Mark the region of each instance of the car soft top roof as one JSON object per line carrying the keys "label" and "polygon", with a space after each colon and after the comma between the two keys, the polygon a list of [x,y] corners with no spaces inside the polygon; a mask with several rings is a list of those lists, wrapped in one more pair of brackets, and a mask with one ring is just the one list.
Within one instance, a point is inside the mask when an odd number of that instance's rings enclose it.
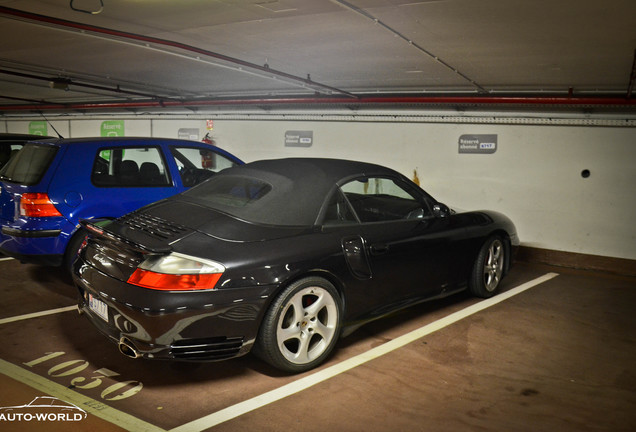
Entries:
{"label": "car soft top roof", "polygon": [[341,159],[319,158],[282,158],[256,161],[231,169],[237,171],[250,171],[253,176],[265,175],[269,173],[275,173],[296,182],[308,180],[313,183],[318,183],[322,185],[331,185],[344,178],[359,175],[399,175],[392,169],[371,163]]}
{"label": "car soft top roof", "polygon": [[[367,175],[375,175],[393,177],[404,177],[395,171],[375,164],[339,159],[304,158],[288,158],[285,159],[262,160],[223,170],[207,181],[189,191],[185,192],[183,196],[190,198],[206,206],[223,212],[246,221],[260,224],[292,226],[309,226],[315,224],[326,198],[340,181]],[[244,207],[225,206],[221,203],[212,203],[196,199],[205,195],[205,190],[214,188],[214,182],[219,182],[232,176],[239,182],[241,178],[257,179],[270,185],[272,190],[259,199]]]}

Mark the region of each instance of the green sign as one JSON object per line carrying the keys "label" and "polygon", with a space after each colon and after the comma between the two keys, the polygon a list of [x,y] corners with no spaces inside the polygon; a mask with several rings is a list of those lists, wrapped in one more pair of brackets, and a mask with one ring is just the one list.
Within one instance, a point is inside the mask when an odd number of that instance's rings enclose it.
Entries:
{"label": "green sign", "polygon": [[111,155],[111,150],[109,149],[105,150],[103,150],[99,153],[99,157],[105,160],[106,161],[110,161]]}
{"label": "green sign", "polygon": [[124,120],[109,120],[101,122],[101,128],[100,135],[103,137],[110,137],[125,136],[124,131]]}
{"label": "green sign", "polygon": [[48,136],[47,123],[46,121],[31,121],[28,127],[29,131],[28,133],[33,135]]}

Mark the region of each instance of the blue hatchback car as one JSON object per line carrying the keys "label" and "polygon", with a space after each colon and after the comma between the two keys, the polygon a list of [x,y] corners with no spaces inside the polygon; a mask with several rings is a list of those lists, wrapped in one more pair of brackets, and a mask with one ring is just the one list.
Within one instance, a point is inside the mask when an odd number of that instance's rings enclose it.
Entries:
{"label": "blue hatchback car", "polygon": [[85,236],[79,226],[79,219],[98,218],[113,219],[143,206],[183,191],[201,182],[220,170],[244,163],[240,159],[217,147],[206,143],[186,140],[155,138],[109,138],[50,139],[30,141],[0,170],[0,252],[24,262],[55,266],[70,265]]}

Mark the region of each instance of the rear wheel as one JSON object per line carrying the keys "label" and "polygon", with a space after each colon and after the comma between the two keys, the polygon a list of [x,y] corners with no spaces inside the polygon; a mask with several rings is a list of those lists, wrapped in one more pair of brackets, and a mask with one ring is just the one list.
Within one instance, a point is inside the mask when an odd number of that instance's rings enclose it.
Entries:
{"label": "rear wheel", "polygon": [[275,367],[288,372],[302,372],[316,367],[326,359],[335,346],[340,333],[342,302],[338,293],[334,286],[323,278],[311,277],[295,282],[281,292],[265,315],[256,343],[255,352],[261,358]]}
{"label": "rear wheel", "polygon": [[506,248],[503,240],[498,236],[492,236],[483,245],[475,261],[469,283],[469,288],[473,295],[486,298],[493,296],[497,291],[505,270]]}

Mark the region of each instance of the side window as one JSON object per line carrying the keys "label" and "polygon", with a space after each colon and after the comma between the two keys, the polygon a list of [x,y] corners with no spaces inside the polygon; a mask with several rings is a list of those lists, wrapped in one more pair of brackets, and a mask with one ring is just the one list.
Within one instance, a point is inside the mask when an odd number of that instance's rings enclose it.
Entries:
{"label": "side window", "polygon": [[214,152],[213,150],[191,147],[171,147],[171,151],[179,170],[182,182],[187,187],[191,187],[202,182],[217,172],[236,165],[236,163],[222,155]]}
{"label": "side window", "polygon": [[343,185],[341,189],[350,203],[361,222],[374,222],[413,219],[419,219],[433,215],[430,209],[402,186],[392,179],[379,177],[372,177],[355,180]]}
{"label": "side window", "polygon": [[170,180],[164,159],[161,155],[160,149],[156,147],[137,147],[133,148],[110,148],[98,150],[93,166],[91,179],[94,185],[101,187],[164,187],[170,185]]}

